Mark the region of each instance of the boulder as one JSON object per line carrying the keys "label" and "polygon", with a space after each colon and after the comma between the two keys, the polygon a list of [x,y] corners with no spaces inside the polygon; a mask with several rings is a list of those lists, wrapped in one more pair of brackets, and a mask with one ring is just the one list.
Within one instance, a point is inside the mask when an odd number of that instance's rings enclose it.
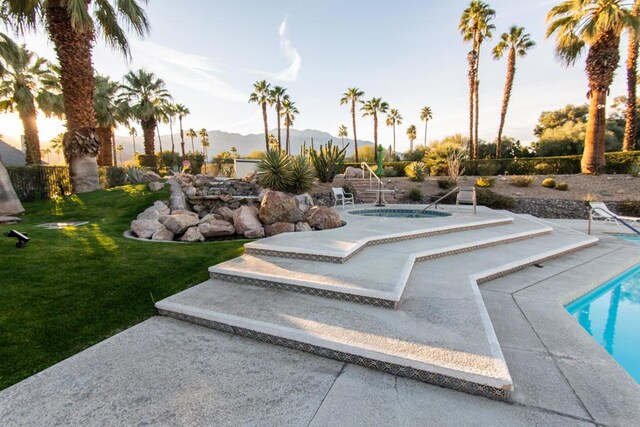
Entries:
{"label": "boulder", "polygon": [[357,168],[349,166],[350,167],[347,167],[344,173],[344,177],[347,178],[362,178],[362,173],[363,173],[362,169]]}
{"label": "boulder", "polygon": [[146,239],[150,239],[157,230],[162,224],[156,219],[137,219],[132,221],[130,226],[131,230],[137,237]]}
{"label": "boulder", "polygon": [[312,228],[320,230],[326,230],[340,227],[342,223],[338,214],[331,208],[320,206],[313,206],[306,215],[306,220]]}
{"label": "boulder", "polygon": [[221,215],[224,220],[231,222],[233,222],[233,219],[234,211],[228,207],[224,206],[221,206],[217,211],[218,214]]}
{"label": "boulder", "polygon": [[313,206],[314,204],[313,198],[311,196],[308,192],[298,195],[294,196],[295,200],[296,200],[298,205],[300,205]]}
{"label": "boulder", "polygon": [[242,206],[234,212],[233,221],[236,232],[245,236],[249,237],[246,233],[255,234],[263,233],[260,237],[264,236],[264,232],[262,224],[253,210],[247,206]]}
{"label": "boulder", "polygon": [[295,231],[298,232],[303,232],[312,231],[312,229],[308,222],[300,222],[296,224],[295,225]]}
{"label": "boulder", "polygon": [[195,226],[199,223],[199,219],[197,214],[192,215],[182,214],[174,214],[170,215],[163,215],[158,218],[159,222],[172,232],[179,235],[184,233],[188,228]]}
{"label": "boulder", "polygon": [[296,199],[282,192],[267,190],[261,202],[259,214],[260,219],[264,224],[269,225],[278,222],[285,222],[294,223],[299,221],[305,216],[298,207]]}
{"label": "boulder", "polygon": [[192,197],[196,196],[197,191],[195,187],[191,186],[189,186],[184,189],[184,192],[187,197]]}
{"label": "boulder", "polygon": [[142,176],[140,180],[144,183],[149,182],[156,181],[160,179],[159,175],[152,171],[146,171]]}
{"label": "boulder", "polygon": [[230,202],[230,201],[234,200],[234,197],[231,195],[225,194],[227,195],[221,195],[219,199],[226,203]]}
{"label": "boulder", "polygon": [[257,198],[257,200],[260,204],[263,200],[264,196],[268,190],[267,189],[263,189],[258,195]]}
{"label": "boulder", "polygon": [[151,238],[152,240],[161,241],[172,241],[174,237],[174,233],[167,229],[164,225],[160,224],[159,225],[159,226],[154,233]]}
{"label": "boulder", "polygon": [[253,239],[257,238],[261,238],[265,236],[265,232],[263,227],[259,227],[261,228],[253,230],[249,230],[243,234],[247,238]]}
{"label": "boulder", "polygon": [[187,210],[186,197],[184,193],[180,184],[179,178],[172,178],[167,181],[170,187],[170,202],[169,204],[171,211],[180,210]]}
{"label": "boulder", "polygon": [[167,215],[171,212],[169,208],[164,202],[156,201],[152,206],[148,208],[137,216],[137,219],[157,219],[161,215]]}
{"label": "boulder", "polygon": [[161,182],[154,181],[149,183],[149,189],[154,192],[158,191],[165,187],[165,183]]}
{"label": "boulder", "polygon": [[186,210],[176,210],[171,212],[171,215],[188,215],[194,217],[198,217],[198,215],[197,213]]}
{"label": "boulder", "polygon": [[272,236],[283,233],[290,232],[295,232],[295,225],[291,223],[283,222],[278,222],[273,224],[265,226],[264,229],[265,234],[267,237]]}
{"label": "boulder", "polygon": [[179,239],[182,241],[187,242],[201,242],[205,240],[204,236],[200,233],[197,227],[192,227],[188,229],[187,229],[183,236]]}
{"label": "boulder", "polygon": [[233,235],[236,231],[233,225],[226,221],[215,219],[207,222],[203,222],[198,225],[198,231],[205,237],[213,237]]}
{"label": "boulder", "polygon": [[211,221],[219,220],[223,220],[222,216],[218,214],[214,213],[212,214],[208,214],[200,219],[200,223],[213,222]]}
{"label": "boulder", "polygon": [[311,207],[305,204],[299,204],[298,206],[299,210],[303,213],[307,213],[310,208]]}

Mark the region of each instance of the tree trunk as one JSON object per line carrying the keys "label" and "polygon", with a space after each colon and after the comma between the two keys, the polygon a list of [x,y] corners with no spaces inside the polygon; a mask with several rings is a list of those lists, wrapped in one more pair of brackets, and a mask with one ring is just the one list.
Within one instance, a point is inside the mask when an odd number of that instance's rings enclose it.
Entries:
{"label": "tree trunk", "polygon": [[192,151],[192,153],[196,154],[195,153],[194,138],[195,137],[191,137]]}
{"label": "tree trunk", "polygon": [[114,130],[111,135],[112,155],[113,161],[113,165],[117,167],[118,165],[116,153],[116,145],[115,134],[115,130]]}
{"label": "tree trunk", "polygon": [[[468,74],[469,86],[469,142],[468,144],[469,158],[472,159],[474,158],[473,148],[474,134],[474,105],[475,83],[475,72],[474,72],[476,52],[473,49],[468,55],[469,70]],[[425,145],[426,143],[426,133],[425,135]]]}
{"label": "tree trunk", "polygon": [[[64,138],[64,150],[70,169],[70,179],[74,193],[80,193],[99,189],[98,167],[95,157],[99,149],[99,142],[95,134],[96,125],[93,100],[94,88],[94,70],[92,64],[92,48],[94,40],[93,29],[73,28],[66,7],[66,2],[59,0],[50,0],[45,3],[46,23],[50,37],[54,44],[61,70],[60,80],[63,91],[64,109],[67,131]],[[88,10],[88,2],[82,6]]]}
{"label": "tree trunk", "polygon": [[606,92],[599,90],[592,90],[589,110],[589,114],[583,154],[581,161],[581,170],[583,174],[597,174],[604,171],[604,164],[601,165],[598,158],[598,154],[600,151],[600,146],[604,147],[604,141],[606,129],[606,120],[603,107],[606,102]]}
{"label": "tree trunk", "polygon": [[515,69],[516,55],[515,48],[511,48],[509,52],[508,61],[507,73],[503,96],[502,108],[501,113],[500,122],[496,144],[496,159],[501,159],[501,142],[504,125],[509,102],[512,90],[516,67]]}
{"label": "tree trunk", "polygon": [[102,127],[98,126],[96,130],[96,134],[100,142],[100,149],[98,154],[97,161],[99,166],[112,166],[112,133],[113,131],[111,127]]}
{"label": "tree trunk", "polygon": [[374,120],[374,163],[377,158],[378,146],[378,134],[377,129],[378,131],[378,125],[377,114],[374,110],[373,118]]}
{"label": "tree trunk", "polygon": [[397,152],[396,151],[396,134],[395,129],[396,127],[394,122],[393,127],[393,153]]}
{"label": "tree trunk", "polygon": [[279,98],[276,103],[277,124],[277,126],[278,148],[281,149],[281,123],[280,112],[281,106]]}
{"label": "tree trunk", "polygon": [[266,149],[268,152],[269,148],[269,136],[268,131],[267,110],[267,106],[266,102],[264,102],[260,105],[262,106],[262,110],[264,126],[265,139]]}
{"label": "tree trunk", "polygon": [[426,148],[427,142],[427,127],[428,119],[425,118],[425,127],[424,144]]}
{"label": "tree trunk", "polygon": [[155,141],[156,119],[153,117],[141,121],[141,126],[143,130],[144,143],[144,147],[145,155],[150,156],[155,156],[155,146],[154,139]]}
{"label": "tree trunk", "polygon": [[[636,98],[637,70],[638,48],[638,33],[630,27],[628,36],[629,38],[627,64],[626,62],[627,76],[627,102],[625,128],[623,146],[623,151],[630,151],[634,150],[636,143],[636,117],[637,113]],[[640,11],[640,3],[636,1],[632,9],[632,15],[637,16]]]}
{"label": "tree trunk", "polygon": [[182,156],[184,160],[185,154],[185,145],[183,128],[182,121],[182,116],[179,116],[180,135],[181,141],[181,146]]}
{"label": "tree trunk", "polygon": [[1,156],[0,157],[0,215],[15,215],[24,212],[24,210],[10,181],[8,173],[3,163]]}
{"label": "tree trunk", "polygon": [[169,120],[170,131],[171,143],[171,150],[172,156],[175,155],[175,145],[173,132],[172,125],[172,120],[173,119]]}
{"label": "tree trunk", "polygon": [[290,131],[289,133],[290,127],[290,125],[287,121],[286,126],[286,151],[289,156],[290,154]]}
{"label": "tree trunk", "polygon": [[357,140],[356,129],[356,125],[355,104],[355,100],[352,100],[352,106],[351,110],[352,116],[353,131],[354,141],[355,157],[356,163],[359,163],[358,145]]}
{"label": "tree trunk", "polygon": [[34,105],[31,105],[30,111],[20,112],[19,115],[23,125],[24,139],[25,137],[26,164],[41,164],[41,156],[38,130],[36,120],[36,110]]}
{"label": "tree trunk", "polygon": [[156,125],[156,131],[159,142],[159,149],[161,155],[163,150],[162,145],[161,137],[160,133],[159,126]]}

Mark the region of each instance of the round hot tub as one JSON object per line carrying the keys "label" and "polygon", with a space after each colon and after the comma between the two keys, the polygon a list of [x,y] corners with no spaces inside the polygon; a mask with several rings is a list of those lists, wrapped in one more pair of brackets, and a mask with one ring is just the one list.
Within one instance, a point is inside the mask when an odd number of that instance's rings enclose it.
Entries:
{"label": "round hot tub", "polygon": [[427,210],[425,211],[417,209],[357,209],[349,212],[349,214],[355,215],[391,218],[426,218],[451,216],[451,214],[446,212],[431,210]]}

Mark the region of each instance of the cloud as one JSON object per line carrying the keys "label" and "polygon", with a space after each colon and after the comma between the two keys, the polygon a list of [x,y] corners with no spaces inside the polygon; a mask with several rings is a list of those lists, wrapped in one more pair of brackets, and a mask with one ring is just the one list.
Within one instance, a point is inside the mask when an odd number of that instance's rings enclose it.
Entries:
{"label": "cloud", "polygon": [[302,59],[297,49],[292,45],[291,40],[287,38],[286,34],[287,26],[287,17],[285,16],[278,29],[278,32],[280,40],[280,48],[284,56],[291,63],[288,67],[276,73],[258,70],[252,70],[254,73],[268,76],[269,78],[282,81],[292,82],[296,80],[302,63]]}

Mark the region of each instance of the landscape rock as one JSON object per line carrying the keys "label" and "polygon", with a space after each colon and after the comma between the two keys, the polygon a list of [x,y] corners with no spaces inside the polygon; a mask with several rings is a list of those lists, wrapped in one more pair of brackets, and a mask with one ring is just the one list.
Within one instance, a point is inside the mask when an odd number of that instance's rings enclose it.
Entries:
{"label": "landscape rock", "polygon": [[302,213],[307,213],[310,208],[311,207],[305,204],[300,204],[299,203],[298,208]]}
{"label": "landscape rock", "polygon": [[141,182],[145,183],[159,180],[161,178],[159,175],[152,171],[146,171],[142,176],[141,178]]}
{"label": "landscape rock", "polygon": [[185,188],[184,192],[187,197],[192,197],[196,196],[197,191],[195,187],[191,186],[190,186],[186,188]]}
{"label": "landscape rock", "polygon": [[167,229],[164,225],[160,224],[152,236],[151,238],[152,240],[161,241],[172,241],[174,237],[174,233]]}
{"label": "landscape rock", "polygon": [[223,220],[222,216],[218,214],[214,213],[212,214],[210,213],[200,219],[200,223],[203,224],[201,223],[211,222],[219,220]]}
{"label": "landscape rock", "polygon": [[349,166],[350,167],[347,167],[344,173],[344,177],[347,178],[362,178],[362,173],[363,173],[362,169],[357,168]]}
{"label": "landscape rock", "polygon": [[197,214],[192,215],[182,214],[173,214],[171,215],[163,215],[158,218],[158,221],[168,229],[175,234],[179,235],[183,233],[191,227],[195,226],[199,223],[199,219]]}
{"label": "landscape rock", "polygon": [[294,223],[300,221],[304,216],[303,212],[298,207],[296,199],[282,192],[267,190],[261,202],[259,214],[260,219],[266,226],[278,222],[285,222]]}
{"label": "landscape rock", "polygon": [[194,217],[198,217],[197,213],[189,211],[190,210],[176,210],[171,212],[171,215],[188,215]]}
{"label": "landscape rock", "polygon": [[295,231],[298,232],[303,232],[312,231],[312,229],[308,222],[300,222],[296,224],[295,225]]}
{"label": "landscape rock", "polygon": [[236,231],[233,225],[226,221],[222,220],[217,220],[215,219],[210,221],[201,223],[198,226],[198,230],[205,238],[211,237],[226,236],[235,234]]}
{"label": "landscape rock", "polygon": [[309,211],[307,215],[306,220],[313,229],[324,230],[341,227],[342,223],[338,214],[331,208],[320,206],[314,206]]}
{"label": "landscape rock", "polygon": [[137,219],[132,221],[130,226],[131,230],[137,237],[145,239],[150,239],[157,230],[162,224],[156,219]]}
{"label": "landscape rock", "polygon": [[201,234],[197,227],[192,227],[188,229],[187,229],[183,236],[179,239],[182,241],[189,242],[201,242],[205,240],[204,236]]}
{"label": "landscape rock", "polygon": [[242,234],[248,237],[247,232],[252,235],[261,233],[264,237],[264,232],[262,224],[253,210],[247,206],[242,206],[234,212],[233,218],[234,226],[238,234]]}
{"label": "landscape rock", "polygon": [[277,235],[282,233],[291,232],[295,232],[295,225],[291,223],[283,222],[278,222],[273,224],[265,226],[264,229],[265,234],[267,237]]}
{"label": "landscape rock", "polygon": [[233,222],[233,219],[234,211],[228,207],[224,206],[221,206],[217,211],[218,214],[221,215],[224,220],[231,222]]}
{"label": "landscape rock", "polygon": [[314,202],[312,197],[308,192],[298,195],[294,196],[295,200],[296,200],[298,205],[314,206]]}
{"label": "landscape rock", "polygon": [[161,215],[166,215],[170,213],[170,209],[164,202],[160,201],[156,201],[152,206],[148,208],[137,216],[137,219],[157,219]]}
{"label": "landscape rock", "polygon": [[249,230],[243,234],[246,237],[252,239],[265,237],[265,232],[263,227],[258,228],[260,229]]}
{"label": "landscape rock", "polygon": [[149,183],[149,189],[154,192],[158,191],[165,187],[165,183],[156,181],[154,181]]}
{"label": "landscape rock", "polygon": [[177,178],[173,178],[167,181],[170,187],[170,202],[169,204],[171,211],[180,210],[187,210],[186,197]]}

